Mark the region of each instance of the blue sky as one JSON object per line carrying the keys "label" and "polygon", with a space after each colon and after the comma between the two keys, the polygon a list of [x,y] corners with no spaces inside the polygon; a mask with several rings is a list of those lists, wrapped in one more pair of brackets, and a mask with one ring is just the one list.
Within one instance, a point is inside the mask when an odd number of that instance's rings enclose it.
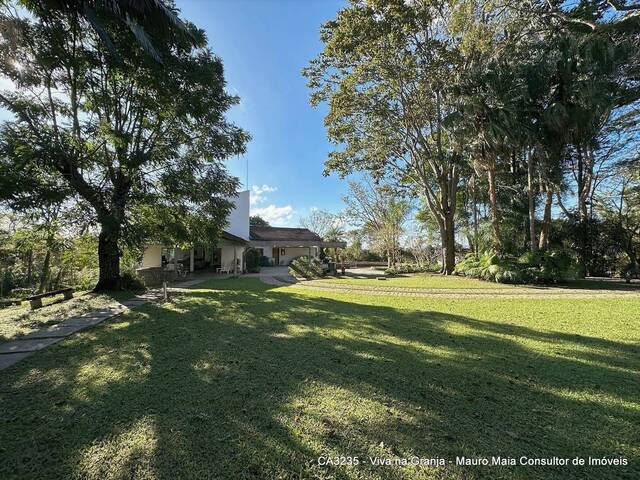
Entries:
{"label": "blue sky", "polygon": [[253,137],[244,158],[229,160],[228,165],[231,172],[246,183],[246,160],[249,164],[249,186],[254,188],[252,211],[260,214],[277,226],[298,226],[300,216],[306,216],[313,207],[337,212],[342,208],[341,195],[346,192],[347,183],[334,176],[322,177],[323,163],[331,149],[323,124],[324,108],[314,109],[309,105],[309,91],[301,74],[302,68],[322,50],[322,44],[319,39],[319,28],[324,21],[334,18],[337,11],[346,2],[327,0],[237,0],[232,1],[178,0],[177,5],[184,17],[206,31],[212,50],[223,59],[229,91],[241,96],[241,104],[230,111],[229,118],[248,131]]}

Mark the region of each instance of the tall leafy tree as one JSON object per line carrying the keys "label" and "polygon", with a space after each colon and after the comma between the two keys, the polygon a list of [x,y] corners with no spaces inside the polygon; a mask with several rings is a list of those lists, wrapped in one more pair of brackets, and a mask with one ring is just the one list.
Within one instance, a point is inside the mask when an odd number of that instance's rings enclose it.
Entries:
{"label": "tall leafy tree", "polygon": [[455,224],[456,198],[463,162],[460,152],[456,149],[445,120],[455,107],[449,95],[448,86],[464,68],[464,59],[449,30],[450,12],[443,1],[352,1],[349,6],[338,13],[337,18],[324,24],[320,35],[326,47],[304,72],[313,92],[310,100],[314,106],[327,101],[330,110],[325,119],[329,138],[345,149],[333,151],[326,163],[326,172],[335,171],[344,176],[355,170],[364,170],[379,178],[386,176],[401,184],[413,184],[424,198],[440,229],[443,273],[452,274],[455,262]]}
{"label": "tall leafy tree", "polygon": [[[0,104],[15,116],[0,128],[0,201],[19,209],[22,204],[56,196],[55,201],[80,202],[99,229],[99,279],[96,290],[119,288],[121,251],[124,243],[139,244],[153,236],[178,242],[208,241],[219,232],[230,206],[225,197],[235,192],[237,180],[228,175],[223,162],[228,156],[243,152],[249,135],[225,119],[224,114],[239,99],[226,93],[222,61],[206,48],[193,49],[192,42],[179,35],[157,47],[166,60],[162,66],[133,43],[130,30],[119,22],[106,20],[104,25],[120,58],[110,55],[103,41],[83,18],[54,10],[45,12],[27,2],[28,14],[4,5],[1,10],[0,73],[14,82],[15,90],[0,92]],[[189,24],[189,31],[200,46],[206,44],[205,33]],[[56,185],[64,186],[62,199]]]}

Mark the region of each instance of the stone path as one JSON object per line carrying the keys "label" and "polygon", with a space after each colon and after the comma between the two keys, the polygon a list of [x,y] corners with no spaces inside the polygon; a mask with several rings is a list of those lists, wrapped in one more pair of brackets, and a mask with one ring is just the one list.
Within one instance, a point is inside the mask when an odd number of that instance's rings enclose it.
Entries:
{"label": "stone path", "polygon": [[[41,350],[80,331],[90,328],[106,320],[121,314],[126,311],[140,306],[152,301],[157,301],[162,298],[162,292],[159,288],[125,301],[116,302],[105,308],[78,316],[71,317],[55,325],[46,327],[12,341],[0,344],[0,370],[4,369]],[[176,289],[188,288],[213,278],[224,278],[219,275],[201,276],[185,281],[171,287],[170,291],[176,291]]]}

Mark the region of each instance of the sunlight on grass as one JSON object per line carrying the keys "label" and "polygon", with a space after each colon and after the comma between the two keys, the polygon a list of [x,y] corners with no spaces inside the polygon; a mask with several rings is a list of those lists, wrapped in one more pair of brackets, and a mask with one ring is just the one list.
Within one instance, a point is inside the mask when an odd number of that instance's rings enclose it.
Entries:
{"label": "sunlight on grass", "polygon": [[[45,304],[41,309],[31,310],[28,302],[24,302],[20,305],[0,309],[0,341],[7,341],[32,332],[40,328],[60,322],[70,317],[90,312],[133,297],[136,293],[130,292],[120,292],[108,295],[85,292],[76,292],[73,299],[51,305]],[[58,296],[49,301],[58,300],[63,296]]]}
{"label": "sunlight on grass", "polygon": [[381,296],[270,287],[255,279],[215,280],[194,290],[185,290],[169,304],[148,304],[55,345],[2,372],[0,439],[5,460],[0,466],[0,477],[165,478],[293,478],[410,479],[508,478],[513,479],[582,479],[589,476],[584,469],[493,467],[483,470],[448,465],[437,467],[320,467],[316,459],[322,454],[394,457],[421,456],[452,458],[461,455],[628,457],[629,467],[598,470],[598,479],[637,478],[640,455],[636,441],[640,412],[640,325],[640,299],[533,300],[500,298],[442,299]]}
{"label": "sunlight on grass", "polygon": [[151,476],[156,462],[155,454],[157,447],[158,438],[154,418],[150,415],[137,420],[130,426],[123,426],[117,431],[105,438],[99,439],[78,453],[76,475],[80,478],[101,480],[105,478],[146,478]]}
{"label": "sunlight on grass", "polygon": [[377,275],[386,279],[378,281],[375,277],[341,276],[324,278],[316,281],[327,283],[336,283],[348,285],[363,285],[397,287],[403,287],[445,289],[508,289],[514,286],[488,282],[456,276],[445,276],[430,274],[407,274],[390,277],[386,277],[382,274]]}

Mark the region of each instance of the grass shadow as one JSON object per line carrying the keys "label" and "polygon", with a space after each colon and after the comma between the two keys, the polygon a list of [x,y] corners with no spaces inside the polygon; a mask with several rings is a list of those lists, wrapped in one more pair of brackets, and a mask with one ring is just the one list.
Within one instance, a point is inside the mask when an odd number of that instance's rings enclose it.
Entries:
{"label": "grass shadow", "polygon": [[[149,304],[49,349],[2,374],[0,446],[2,478],[227,478],[231,479],[302,478],[541,478],[617,478],[639,474],[637,440],[640,356],[636,345],[561,332],[549,332],[434,310],[407,309],[359,304],[330,298],[300,295],[263,285],[257,280],[214,281],[184,293],[166,305]],[[550,456],[626,456],[637,460],[630,467],[600,470],[508,467],[466,468],[451,465],[430,469],[391,467],[320,467],[315,460],[320,454],[369,456]]]}

